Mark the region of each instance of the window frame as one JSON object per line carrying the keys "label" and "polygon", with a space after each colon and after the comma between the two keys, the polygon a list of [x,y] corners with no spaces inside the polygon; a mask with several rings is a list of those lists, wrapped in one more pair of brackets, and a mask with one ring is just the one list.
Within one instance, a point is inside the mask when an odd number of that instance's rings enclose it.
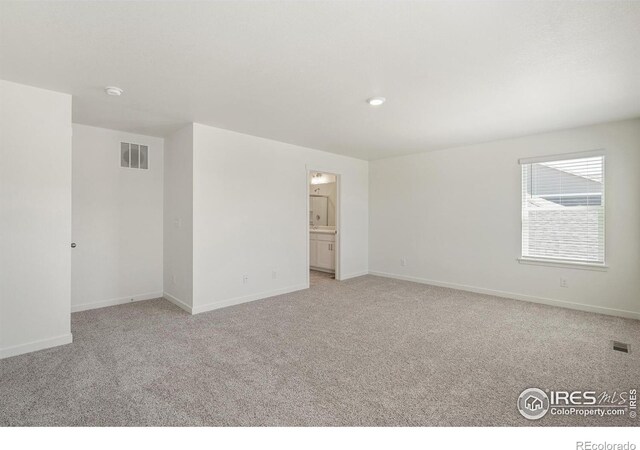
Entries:
{"label": "window frame", "polygon": [[[607,219],[606,208],[607,203],[606,198],[607,186],[606,179],[607,156],[604,149],[596,149],[598,150],[549,155],[519,159],[518,164],[520,172],[520,255],[517,259],[520,264],[540,265],[554,267],[569,267],[579,269],[604,271],[608,270],[607,260],[606,229],[606,223]],[[603,224],[603,262],[596,262],[575,260],[560,258],[554,258],[532,257],[524,255],[524,241],[523,237],[524,225],[524,205],[522,188],[524,181],[523,165],[585,158],[589,157],[602,157],[602,178],[603,190],[602,194]]]}

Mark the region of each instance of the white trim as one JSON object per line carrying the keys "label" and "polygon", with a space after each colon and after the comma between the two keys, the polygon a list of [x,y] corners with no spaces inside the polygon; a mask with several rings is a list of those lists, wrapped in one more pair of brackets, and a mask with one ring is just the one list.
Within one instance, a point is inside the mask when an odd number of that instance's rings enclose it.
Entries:
{"label": "white trim", "polygon": [[164,292],[163,297],[164,299],[177,306],[185,311],[190,314],[193,314],[192,309],[192,307],[188,305],[184,302],[171,294],[167,292]]}
{"label": "white trim", "polygon": [[610,267],[604,264],[592,263],[586,263],[574,261],[553,260],[521,257],[522,258],[517,258],[518,262],[522,264],[547,266],[552,267],[570,268],[586,270],[601,271],[607,271]]}
{"label": "white trim", "polygon": [[521,165],[540,163],[547,162],[557,161],[561,161],[567,159],[573,159],[593,157],[601,156],[605,156],[605,149],[598,149],[596,150],[567,153],[524,158],[520,158],[517,162]]}
{"label": "white trim", "polygon": [[71,333],[51,338],[39,340],[28,343],[0,349],[0,359],[6,358],[32,352],[46,349],[58,346],[69,344],[73,342],[73,337]]}
{"label": "white trim", "polygon": [[305,283],[265,292],[227,299],[225,299],[204,305],[198,306],[194,306],[192,309],[192,314],[197,314],[235,305],[249,302],[297,291],[307,289],[308,285]]}
{"label": "white trim", "polygon": [[369,274],[371,275],[413,282],[483,294],[491,295],[515,300],[524,301],[575,310],[640,320],[640,312],[629,311],[565,301],[540,297],[532,296],[509,292],[483,288],[447,282],[443,282],[408,276],[394,274],[382,272],[370,271]]}
{"label": "white trim", "polygon": [[71,305],[71,313],[95,309],[112,306],[147,300],[161,298],[163,297],[163,292],[156,292],[134,295],[123,297],[104,300],[76,305]]}
{"label": "white trim", "polygon": [[340,281],[344,281],[350,279],[362,276],[368,275],[370,273],[367,271],[359,271],[361,272],[356,272],[348,274],[343,276]]}

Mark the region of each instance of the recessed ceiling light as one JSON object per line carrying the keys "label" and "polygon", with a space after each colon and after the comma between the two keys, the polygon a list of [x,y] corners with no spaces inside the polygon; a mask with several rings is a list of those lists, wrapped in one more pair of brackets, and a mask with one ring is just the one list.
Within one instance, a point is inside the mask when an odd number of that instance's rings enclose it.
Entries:
{"label": "recessed ceiling light", "polygon": [[379,106],[383,104],[386,100],[384,97],[372,97],[367,100],[368,104],[372,106]]}
{"label": "recessed ceiling light", "polygon": [[113,86],[110,86],[105,88],[105,91],[108,95],[113,96],[118,96],[122,95],[123,91],[121,88]]}

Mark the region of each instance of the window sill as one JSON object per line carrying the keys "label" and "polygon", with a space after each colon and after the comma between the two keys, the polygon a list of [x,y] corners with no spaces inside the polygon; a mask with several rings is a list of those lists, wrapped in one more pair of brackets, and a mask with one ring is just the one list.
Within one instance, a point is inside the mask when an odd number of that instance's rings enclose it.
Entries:
{"label": "window sill", "polygon": [[564,261],[548,260],[544,259],[524,258],[520,257],[522,258],[518,258],[518,262],[521,264],[538,265],[554,267],[570,268],[586,270],[601,271],[607,271],[609,267],[603,264],[587,263]]}

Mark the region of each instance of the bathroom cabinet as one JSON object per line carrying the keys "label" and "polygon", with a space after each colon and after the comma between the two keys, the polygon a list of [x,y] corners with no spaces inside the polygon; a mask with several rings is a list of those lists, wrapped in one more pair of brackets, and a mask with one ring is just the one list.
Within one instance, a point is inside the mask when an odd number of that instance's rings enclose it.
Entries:
{"label": "bathroom cabinet", "polygon": [[310,265],[311,269],[331,272],[335,272],[335,233],[317,233],[311,232],[309,241],[310,247]]}

